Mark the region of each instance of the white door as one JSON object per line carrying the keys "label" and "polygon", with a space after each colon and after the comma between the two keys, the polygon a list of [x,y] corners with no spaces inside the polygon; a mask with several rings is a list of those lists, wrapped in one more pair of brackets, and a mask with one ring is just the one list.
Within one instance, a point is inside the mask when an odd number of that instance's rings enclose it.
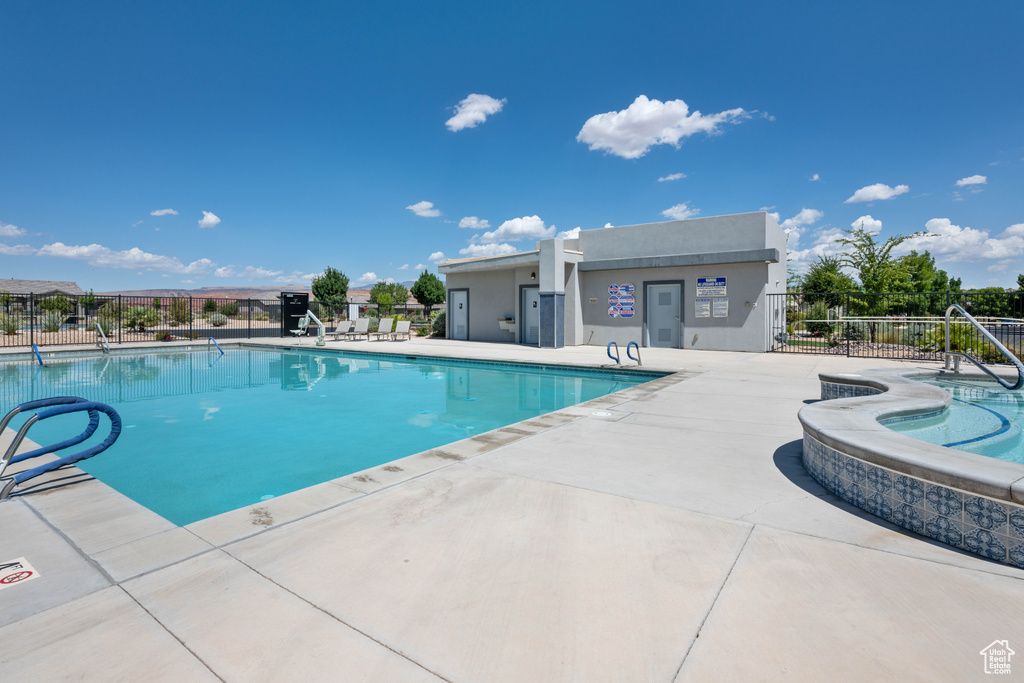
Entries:
{"label": "white door", "polygon": [[451,321],[450,326],[452,339],[457,340],[468,340],[468,291],[463,290],[461,291],[451,291],[450,295]]}
{"label": "white door", "polygon": [[648,337],[647,346],[654,347],[680,348],[681,326],[681,286],[677,284],[666,284],[664,285],[648,285],[646,295]]}
{"label": "white door", "polygon": [[539,345],[539,288],[535,287],[522,289],[522,344]]}

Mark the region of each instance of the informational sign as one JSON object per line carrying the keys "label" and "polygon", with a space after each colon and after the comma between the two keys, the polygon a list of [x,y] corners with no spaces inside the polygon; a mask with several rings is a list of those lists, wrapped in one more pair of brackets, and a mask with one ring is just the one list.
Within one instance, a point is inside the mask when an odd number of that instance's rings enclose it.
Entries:
{"label": "informational sign", "polygon": [[727,296],[726,277],[714,278],[708,278],[697,278],[696,289],[696,295],[699,297],[706,297]]}
{"label": "informational sign", "polygon": [[4,589],[37,578],[41,575],[32,567],[24,557],[15,560],[0,562],[0,589]]}
{"label": "informational sign", "polygon": [[632,318],[635,314],[635,300],[634,296],[635,288],[634,284],[624,283],[622,284],[611,284],[608,289],[609,295],[609,306],[608,313],[610,317]]}
{"label": "informational sign", "polygon": [[712,303],[713,313],[713,317],[728,317],[728,298],[714,298]]}
{"label": "informational sign", "polygon": [[704,318],[711,317],[711,298],[697,298],[695,301],[695,316],[698,318]]}

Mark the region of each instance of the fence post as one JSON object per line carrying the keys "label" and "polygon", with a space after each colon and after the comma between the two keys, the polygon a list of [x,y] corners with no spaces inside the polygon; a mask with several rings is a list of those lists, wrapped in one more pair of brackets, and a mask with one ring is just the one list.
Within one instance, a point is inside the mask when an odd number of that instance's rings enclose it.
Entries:
{"label": "fence post", "polygon": [[251,339],[251,325],[252,319],[251,315],[252,301],[251,296],[247,301],[247,339]]}
{"label": "fence post", "polygon": [[951,298],[951,293],[949,289],[947,289],[946,292],[946,304],[945,309],[948,310],[948,309],[951,304],[950,300]]}
{"label": "fence post", "polygon": [[844,327],[844,331],[846,339],[846,355],[848,359],[850,356],[850,333],[849,323],[850,301],[850,292],[846,291],[846,300],[844,316],[845,320]]}
{"label": "fence post", "polygon": [[35,311],[34,304],[34,293],[30,293],[29,298],[29,316],[30,338],[30,343],[34,344]]}
{"label": "fence post", "polygon": [[118,344],[122,344],[122,295],[118,294],[118,304],[117,308],[118,312]]}
{"label": "fence post", "polygon": [[194,315],[193,306],[192,296],[190,294],[189,299],[189,339],[192,340],[193,338],[193,319]]}

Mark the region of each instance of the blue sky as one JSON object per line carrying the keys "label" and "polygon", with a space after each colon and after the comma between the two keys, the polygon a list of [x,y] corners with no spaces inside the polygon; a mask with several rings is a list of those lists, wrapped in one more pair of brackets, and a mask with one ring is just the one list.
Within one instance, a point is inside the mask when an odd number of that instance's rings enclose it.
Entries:
{"label": "blue sky", "polygon": [[304,284],[328,265],[343,270],[356,286],[385,278],[408,280],[440,259],[527,249],[540,237],[612,226],[768,209],[790,231],[791,269],[836,250],[831,238],[860,221],[885,236],[927,231],[916,243],[967,286],[1012,286],[1024,268],[1024,52],[1019,48],[1024,9],[1020,2],[703,3],[255,2],[33,2],[0,5],[5,47],[0,75],[0,278],[73,280],[92,290]]}

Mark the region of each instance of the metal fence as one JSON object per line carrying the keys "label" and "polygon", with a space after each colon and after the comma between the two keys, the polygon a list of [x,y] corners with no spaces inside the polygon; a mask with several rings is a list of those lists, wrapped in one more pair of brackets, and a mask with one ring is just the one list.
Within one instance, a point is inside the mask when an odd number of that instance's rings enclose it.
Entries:
{"label": "metal fence", "polygon": [[[194,297],[85,296],[16,294],[3,292],[0,296],[0,347],[16,347],[96,344],[99,336],[97,325],[102,328],[110,344],[141,341],[203,339],[249,339],[287,336],[291,321],[282,320],[281,299],[237,299]],[[426,323],[426,311],[417,304],[391,306],[382,311],[373,303],[360,303],[359,316],[383,317],[400,314],[416,323]],[[308,308],[331,330],[348,316],[349,304],[329,305],[312,300]],[[307,333],[315,337],[318,328],[312,324]]]}
{"label": "metal fence", "polygon": [[[1024,350],[1024,292],[955,292],[866,294],[854,292],[824,293],[792,293],[767,295],[767,349],[772,352],[824,354],[911,360],[942,360],[946,339],[944,319],[946,309],[952,304],[960,304],[1019,358]],[[951,318],[950,350],[965,351],[989,363],[1005,363],[1005,359],[979,333],[955,312]]]}

